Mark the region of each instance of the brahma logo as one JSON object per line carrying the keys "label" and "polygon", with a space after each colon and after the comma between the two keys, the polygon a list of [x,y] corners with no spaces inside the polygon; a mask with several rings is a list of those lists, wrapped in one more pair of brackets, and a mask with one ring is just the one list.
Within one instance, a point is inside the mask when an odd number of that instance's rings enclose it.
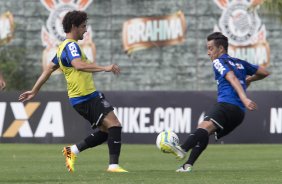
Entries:
{"label": "brahma logo", "polygon": [[[30,102],[25,105],[20,102],[12,102],[8,103],[4,102],[0,102],[0,137],[7,138],[11,138],[15,137],[19,134],[20,137],[28,138],[29,137],[45,137],[48,133],[55,137],[64,137],[65,134],[64,131],[62,114],[61,103],[59,102],[48,102],[43,113],[34,133],[32,131],[30,124],[29,119],[38,108],[41,104],[38,102]],[[8,105],[10,105],[12,112],[14,116],[15,120],[11,122],[8,128],[4,132],[3,130],[6,111]]]}
{"label": "brahma logo", "polygon": [[12,40],[14,32],[14,20],[13,16],[10,12],[6,12],[0,16],[0,45],[3,45],[8,43]]}
{"label": "brahma logo", "polygon": [[[214,27],[214,31],[219,31],[229,38],[229,53],[230,55],[241,59],[246,60],[253,64],[268,66],[270,62],[270,50],[268,42],[266,40],[266,30],[264,25],[262,25],[261,21],[257,13],[258,4],[263,2],[256,0],[214,0],[218,7],[222,9],[222,13],[219,21],[219,25]],[[253,7],[250,12],[251,7]]]}
{"label": "brahma logo", "polygon": [[126,21],[123,25],[123,42],[124,50],[129,54],[134,51],[142,49],[156,46],[175,45],[183,42],[185,38],[186,28],[186,23],[184,13],[180,11],[172,15],[167,16],[157,17],[137,18]]}
{"label": "brahma logo", "polygon": [[[43,44],[46,48],[43,52],[42,60],[42,64],[43,68],[47,67],[47,66],[52,60],[55,55],[58,48],[58,44],[62,42],[65,38],[65,34],[63,30],[62,23],[63,18],[68,11],[76,10],[80,10],[82,11],[86,9],[92,2],[92,0],[61,0],[53,1],[47,0],[41,0],[41,2],[50,12],[50,14],[47,21],[46,26],[42,26],[41,33],[41,39]],[[92,62],[95,62],[96,49],[93,41],[92,40],[92,30],[91,26],[88,26],[87,31],[84,35],[84,39],[78,42],[81,47],[84,51],[86,55],[88,60]],[[62,73],[57,70],[56,74]]]}

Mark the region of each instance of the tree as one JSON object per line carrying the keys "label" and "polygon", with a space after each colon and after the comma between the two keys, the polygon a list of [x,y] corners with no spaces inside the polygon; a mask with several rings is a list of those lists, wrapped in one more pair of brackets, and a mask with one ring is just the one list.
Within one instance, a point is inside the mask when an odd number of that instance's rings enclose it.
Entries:
{"label": "tree", "polygon": [[13,90],[20,90],[24,89],[28,87],[28,82],[26,79],[27,74],[25,70],[26,65],[24,63],[25,59],[25,49],[17,47],[1,47],[0,50],[0,68],[5,79],[6,83],[6,90],[10,91]]}

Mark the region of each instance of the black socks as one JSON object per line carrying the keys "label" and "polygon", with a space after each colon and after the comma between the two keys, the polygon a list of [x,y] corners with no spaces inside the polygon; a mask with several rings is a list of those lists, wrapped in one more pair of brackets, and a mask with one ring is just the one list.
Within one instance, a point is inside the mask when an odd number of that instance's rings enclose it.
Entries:
{"label": "black socks", "polygon": [[100,131],[99,131],[95,133],[90,135],[85,139],[79,143],[77,144],[76,145],[79,151],[81,152],[86,149],[97,146],[101,144],[107,140],[108,138],[108,133]]}
{"label": "black socks", "polygon": [[194,133],[189,136],[183,145],[181,145],[181,148],[187,152],[188,151],[192,148],[188,161],[184,164],[188,164],[193,165],[194,163],[207,146],[209,142],[209,135],[207,130],[200,128],[198,128]]}
{"label": "black socks", "polygon": [[112,127],[108,129],[108,133],[107,133],[100,131],[97,132],[88,136],[88,137],[79,143],[76,144],[77,147],[80,152],[81,152],[86,149],[97,146],[108,140],[109,154],[110,155],[109,164],[118,164],[121,147],[121,131],[122,127]]}
{"label": "black socks", "polygon": [[181,146],[182,149],[186,151],[184,152],[188,152],[191,148],[195,147],[198,143],[198,142],[204,144],[204,142],[208,142],[209,138],[209,135],[207,130],[200,128],[199,128],[192,134],[190,134],[190,135],[186,140]]}
{"label": "black socks", "polygon": [[109,153],[110,157],[109,164],[118,164],[119,162],[119,158],[121,147],[121,131],[122,127],[112,127],[108,129],[108,141]]}

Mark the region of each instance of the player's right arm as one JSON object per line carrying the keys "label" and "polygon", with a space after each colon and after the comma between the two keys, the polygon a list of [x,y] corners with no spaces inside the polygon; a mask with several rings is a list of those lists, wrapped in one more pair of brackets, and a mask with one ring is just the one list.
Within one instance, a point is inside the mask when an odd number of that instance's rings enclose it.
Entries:
{"label": "player's right arm", "polygon": [[220,76],[225,78],[231,85],[238,95],[240,99],[247,109],[251,110],[255,110],[257,107],[256,103],[252,101],[252,100],[248,98],[239,80],[236,75],[235,75],[233,70],[229,67],[227,63],[221,60],[217,59],[213,61],[213,65],[214,69]]}
{"label": "player's right arm", "polygon": [[59,65],[57,65],[52,62],[50,62],[46,68],[44,70],[36,82],[32,89],[33,90],[27,91],[23,93],[19,96],[19,101],[23,101],[22,102],[32,99],[38,92],[42,86],[49,78],[52,73],[59,68]]}
{"label": "player's right arm", "polygon": [[236,76],[233,71],[229,71],[225,76],[225,79],[230,83],[237,93],[239,97],[247,109],[252,111],[253,110],[257,109],[257,104],[255,102],[248,98],[240,82]]}

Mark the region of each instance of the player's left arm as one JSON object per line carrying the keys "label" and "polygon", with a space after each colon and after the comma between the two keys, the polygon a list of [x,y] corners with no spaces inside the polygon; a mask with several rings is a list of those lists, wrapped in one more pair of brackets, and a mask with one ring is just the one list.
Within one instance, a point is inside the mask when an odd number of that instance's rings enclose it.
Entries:
{"label": "player's left arm", "polygon": [[77,70],[87,72],[99,72],[103,71],[107,72],[111,72],[118,75],[120,73],[120,69],[118,65],[117,64],[113,64],[105,66],[100,66],[95,63],[88,63],[81,60],[81,58],[76,58],[71,61],[71,65]]}
{"label": "player's left arm", "polygon": [[226,80],[230,83],[237,93],[239,97],[247,109],[251,110],[251,111],[256,109],[257,108],[257,104],[247,97],[247,96],[240,82],[236,76],[233,71],[229,71],[225,76]]}
{"label": "player's left arm", "polygon": [[261,80],[270,75],[270,72],[266,70],[266,68],[262,66],[259,66],[255,74],[251,76],[249,76],[246,78],[246,82],[247,86],[249,86],[251,82],[258,81],[256,80]]}
{"label": "player's left arm", "polygon": [[120,69],[118,65],[117,64],[113,64],[105,66],[101,66],[96,64],[96,61],[92,63],[87,61],[87,59],[82,59],[82,53],[81,49],[78,45],[77,43],[73,42],[71,43],[70,43],[66,46],[66,50],[68,54],[68,63],[71,64],[72,67],[79,71],[88,72],[111,72],[117,75],[120,74]]}

